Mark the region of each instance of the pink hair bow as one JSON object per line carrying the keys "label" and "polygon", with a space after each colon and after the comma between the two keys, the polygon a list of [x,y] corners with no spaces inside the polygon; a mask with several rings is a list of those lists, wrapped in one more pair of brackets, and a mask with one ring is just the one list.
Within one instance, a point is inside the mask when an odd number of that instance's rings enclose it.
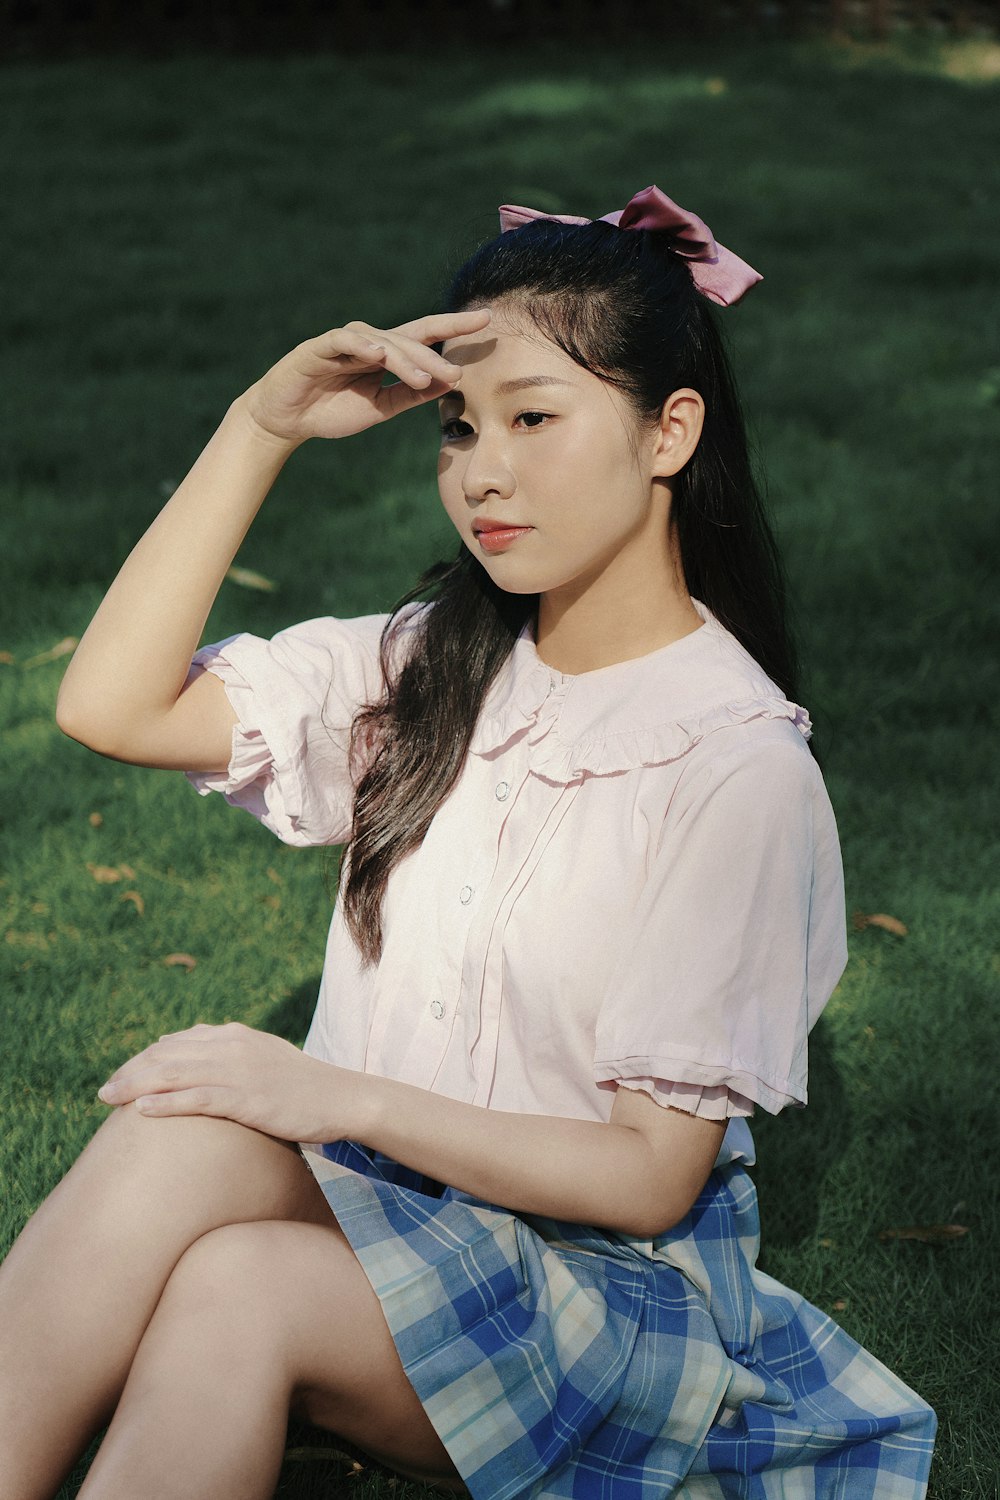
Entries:
{"label": "pink hair bow", "polygon": [[[669,231],[671,249],[689,262],[692,278],[699,292],[721,305],[727,306],[739,301],[763,276],[715,240],[708,226],[698,217],[682,208],[655,186],[651,185],[633,196],[624,209],[607,214],[599,220],[623,229],[655,229]],[[593,221],[577,216],[551,214],[523,207],[504,205],[499,208],[501,232],[506,232],[538,219],[567,224],[585,224]]]}

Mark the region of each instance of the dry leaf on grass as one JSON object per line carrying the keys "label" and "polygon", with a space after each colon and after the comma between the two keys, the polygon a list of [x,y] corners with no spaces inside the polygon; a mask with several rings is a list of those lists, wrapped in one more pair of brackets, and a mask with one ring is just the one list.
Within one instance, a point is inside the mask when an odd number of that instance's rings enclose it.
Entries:
{"label": "dry leaf on grass", "polygon": [[278,586],[276,582],[257,572],[249,569],[234,565],[230,567],[225,576],[230,581],[241,587],[248,589],[267,592],[275,591]]}
{"label": "dry leaf on grass", "polygon": [[0,651],[0,664],[9,665],[14,664],[14,658],[11,652],[5,651]]}
{"label": "dry leaf on grass", "polygon": [[852,920],[855,930],[863,930],[870,926],[879,927],[900,937],[908,936],[908,929],[905,924],[896,917],[882,913],[868,914],[858,911],[854,911]]}
{"label": "dry leaf on grass", "polygon": [[23,665],[27,669],[31,669],[58,659],[72,653],[78,645],[78,638],[67,636],[47,651],[39,654],[25,661]]}
{"label": "dry leaf on grass", "polygon": [[181,967],[188,971],[192,970],[197,965],[197,960],[189,954],[181,953],[173,953],[164,957],[161,961],[164,966],[173,967]]}
{"label": "dry leaf on grass", "polygon": [[135,890],[129,890],[122,893],[118,899],[122,902],[129,902],[133,904],[139,915],[144,914],[145,906],[143,898],[139,892]]}
{"label": "dry leaf on grass", "polygon": [[99,811],[94,811],[89,814],[88,819],[89,825],[95,828],[100,827],[103,823],[103,816]]}
{"label": "dry leaf on grass", "polygon": [[123,871],[119,868],[88,862],[86,867],[96,882],[101,883],[115,883],[123,879]]}
{"label": "dry leaf on grass", "polygon": [[838,1312],[846,1310],[848,1306],[848,1300],[844,1298],[838,1298],[833,1302],[832,1307],[833,1310]]}
{"label": "dry leaf on grass", "polygon": [[43,949],[49,947],[49,939],[44,934],[36,932],[23,932],[7,929],[5,933],[5,942],[11,946],[22,946]]}
{"label": "dry leaf on grass", "polygon": [[939,1224],[933,1225],[885,1229],[879,1231],[878,1238],[883,1241],[894,1239],[908,1239],[930,1244],[940,1244],[949,1243],[963,1237],[969,1232],[968,1227],[957,1224]]}

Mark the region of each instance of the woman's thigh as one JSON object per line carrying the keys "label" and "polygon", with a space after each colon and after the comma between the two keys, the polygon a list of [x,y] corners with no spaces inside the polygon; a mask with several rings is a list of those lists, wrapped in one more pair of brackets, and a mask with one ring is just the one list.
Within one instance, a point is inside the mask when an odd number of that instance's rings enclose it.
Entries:
{"label": "woman's thigh", "polygon": [[178,1255],[201,1234],[226,1224],[278,1217],[317,1222],[328,1212],[322,1192],[295,1146],[232,1121],[206,1116],[146,1118],[130,1104],[114,1109],[39,1211],[41,1219],[64,1213],[76,1222],[77,1232],[113,1232],[118,1241],[134,1225],[143,1235]]}
{"label": "woman's thigh", "polygon": [[[340,1436],[381,1462],[410,1477],[435,1481],[464,1492],[455,1470],[403,1370],[379,1302],[351,1248],[327,1206],[325,1223],[263,1222],[223,1227],[204,1236],[182,1257],[166,1287],[157,1316],[184,1318],[186,1326],[198,1326],[190,1311],[208,1306],[229,1331],[244,1321],[249,1346],[259,1341],[263,1329],[283,1368],[290,1412]],[[198,1357],[210,1362],[213,1351],[206,1347]]]}
{"label": "woman's thigh", "polygon": [[[0,1445],[20,1443],[24,1473],[51,1476],[53,1492],[72,1460],[114,1413],[138,1348],[170,1275],[193,1242],[222,1225],[268,1218],[329,1223],[330,1213],[321,1191],[295,1147],[229,1121],[205,1117],[149,1118],[127,1105],[114,1110],[67,1173],[28,1222],[0,1267]],[[57,1430],[36,1452],[33,1413],[48,1406],[62,1413]],[[11,1462],[5,1451],[0,1470]]]}

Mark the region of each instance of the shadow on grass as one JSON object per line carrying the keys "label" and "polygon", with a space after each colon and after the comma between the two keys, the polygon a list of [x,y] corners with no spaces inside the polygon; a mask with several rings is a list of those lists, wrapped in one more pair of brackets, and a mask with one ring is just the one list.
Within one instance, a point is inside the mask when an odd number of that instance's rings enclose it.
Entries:
{"label": "shadow on grass", "polygon": [[316,1005],[320,982],[320,974],[315,974],[298,986],[267,1014],[261,1028],[285,1039],[298,1046],[302,1045],[309,1027]]}
{"label": "shadow on grass", "polygon": [[[443,1492],[432,1486],[402,1479],[330,1433],[305,1421],[292,1418],[289,1422],[284,1461],[274,1493],[274,1500],[362,1500],[378,1500],[391,1496],[393,1500],[431,1500]],[[104,1436],[103,1430],[95,1438],[59,1491],[54,1500],[76,1500]]]}
{"label": "shadow on grass", "polygon": [[818,1226],[827,1175],[848,1147],[851,1132],[849,1105],[823,1019],[812,1031],[809,1044],[809,1104],[805,1110],[787,1109],[777,1116],[756,1116],[752,1125],[759,1163],[752,1171],[758,1190],[762,1227],[762,1262],[766,1262],[768,1250],[794,1248],[813,1236]]}

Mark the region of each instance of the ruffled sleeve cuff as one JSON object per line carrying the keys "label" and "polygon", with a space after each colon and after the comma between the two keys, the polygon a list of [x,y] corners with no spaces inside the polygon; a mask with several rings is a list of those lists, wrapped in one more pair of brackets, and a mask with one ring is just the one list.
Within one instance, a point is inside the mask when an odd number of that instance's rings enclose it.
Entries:
{"label": "ruffled sleeve cuff", "polygon": [[[599,1058],[595,1061],[595,1080],[600,1088],[637,1087],[664,1103],[713,1119],[752,1114],[756,1105],[775,1115],[788,1105],[804,1105],[807,1101],[804,1076],[800,1085],[790,1079],[763,1078],[759,1070],[734,1059],[727,1063],[708,1063],[691,1056],[684,1056],[679,1049],[675,1056],[633,1056],[611,1060]],[[693,1108],[683,1100],[695,1102],[699,1107]],[[675,1091],[677,1097],[665,1097]]]}
{"label": "ruffled sleeve cuff", "polygon": [[620,1079],[618,1086],[645,1093],[661,1106],[678,1109],[697,1117],[718,1121],[735,1117],[748,1118],[754,1114],[754,1104],[752,1100],[724,1085],[706,1086],[682,1082],[676,1082],[651,1076]]}
{"label": "ruffled sleeve cuff", "polygon": [[202,796],[216,791],[229,799],[267,778],[273,766],[273,755],[255,719],[253,691],[237,668],[223,653],[223,643],[204,648],[196,653],[192,665],[209,670],[223,682],[228,699],[238,717],[233,727],[230,762],[225,772],[185,772],[186,777]]}
{"label": "ruffled sleeve cuff", "polygon": [[[304,695],[284,689],[271,659],[268,643],[244,634],[200,649],[192,663],[220,678],[237,717],[232,734],[230,762],[225,772],[186,771],[185,775],[201,796],[218,791],[229,804],[247,811],[285,844],[303,847],[342,842],[349,836],[353,790],[346,769],[346,754],[333,732],[323,732],[318,712]],[[319,731],[310,747],[311,725],[315,719]]]}
{"label": "ruffled sleeve cuff", "polygon": [[[236,715],[229,766],[224,773],[190,770],[189,779],[200,793],[219,791],[229,802],[247,810],[286,843],[302,846],[344,843],[351,836],[357,767],[352,749],[352,726],[361,707],[378,700],[383,693],[382,636],[390,616],[377,614],[346,619],[323,617],[293,625],[267,640],[245,632],[199,650],[193,664],[220,677]],[[404,658],[427,604],[400,610],[388,643],[389,671]]]}
{"label": "ruffled sleeve cuff", "polygon": [[187,778],[201,797],[217,791],[234,807],[241,807],[287,844],[309,844],[315,840],[303,831],[303,789],[290,759],[283,765],[276,734],[265,735],[258,706],[259,698],[237,663],[241,650],[251,643],[247,637],[236,636],[197,651],[192,663],[219,678],[238,719],[232,727],[232,746],[226,771],[186,771]]}

